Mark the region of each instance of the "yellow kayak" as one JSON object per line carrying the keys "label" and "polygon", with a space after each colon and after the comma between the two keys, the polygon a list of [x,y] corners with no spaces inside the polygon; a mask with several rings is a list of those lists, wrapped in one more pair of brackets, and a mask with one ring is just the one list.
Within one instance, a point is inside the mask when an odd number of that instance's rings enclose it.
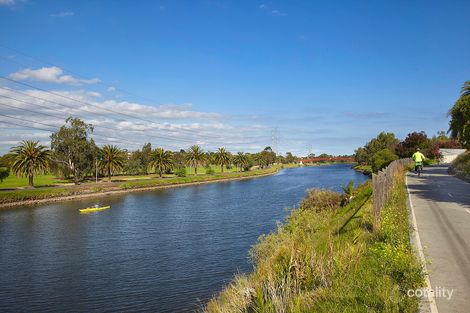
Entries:
{"label": "yellow kayak", "polygon": [[110,208],[110,206],[104,206],[100,207],[92,207],[81,209],[79,209],[80,213],[89,213],[99,211],[105,210]]}

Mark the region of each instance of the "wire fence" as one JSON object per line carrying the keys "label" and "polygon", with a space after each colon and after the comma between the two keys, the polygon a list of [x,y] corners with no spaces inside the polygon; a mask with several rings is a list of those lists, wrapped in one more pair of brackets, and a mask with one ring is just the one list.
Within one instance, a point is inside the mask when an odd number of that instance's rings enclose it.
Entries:
{"label": "wire fence", "polygon": [[373,202],[374,229],[378,229],[380,226],[380,219],[381,213],[391,194],[391,190],[394,182],[394,178],[398,171],[402,170],[414,162],[411,158],[405,158],[396,160],[391,163],[385,168],[381,170],[376,174],[372,174]]}

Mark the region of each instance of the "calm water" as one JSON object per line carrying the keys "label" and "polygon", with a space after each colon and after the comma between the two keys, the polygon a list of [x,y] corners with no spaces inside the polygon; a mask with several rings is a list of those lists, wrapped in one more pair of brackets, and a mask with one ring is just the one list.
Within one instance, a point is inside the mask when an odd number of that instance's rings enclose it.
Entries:
{"label": "calm water", "polygon": [[[367,178],[351,170],[348,165],[320,166],[284,170],[273,176],[249,180],[186,187],[105,197],[38,206],[34,209],[29,208],[0,211],[0,312],[44,311],[55,312],[132,311],[177,312],[193,311],[221,289],[236,273],[250,271],[251,266],[247,258],[249,249],[261,234],[273,231],[277,221],[282,221],[287,213],[283,208],[296,206],[304,196],[307,188],[320,187],[338,190],[350,180],[361,182]],[[86,215],[79,214],[76,210],[96,203],[111,204],[110,210]]]}

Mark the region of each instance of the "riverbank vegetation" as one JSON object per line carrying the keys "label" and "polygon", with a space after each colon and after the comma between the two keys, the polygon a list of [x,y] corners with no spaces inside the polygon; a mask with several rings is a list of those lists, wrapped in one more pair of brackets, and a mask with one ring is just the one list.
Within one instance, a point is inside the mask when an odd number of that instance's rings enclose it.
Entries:
{"label": "riverbank vegetation", "polygon": [[210,313],[247,312],[418,312],[418,299],[406,296],[406,290],[420,288],[423,283],[422,269],[416,258],[409,239],[410,231],[406,201],[407,197],[404,182],[404,173],[400,172],[395,179],[392,194],[381,216],[380,228],[374,232],[372,228],[371,186],[369,181],[347,195],[323,190],[310,191],[298,208],[292,211],[285,223],[279,226],[276,232],[260,238],[259,243],[252,248],[251,255],[255,271],[246,275],[239,275],[216,297],[207,304],[205,311]]}

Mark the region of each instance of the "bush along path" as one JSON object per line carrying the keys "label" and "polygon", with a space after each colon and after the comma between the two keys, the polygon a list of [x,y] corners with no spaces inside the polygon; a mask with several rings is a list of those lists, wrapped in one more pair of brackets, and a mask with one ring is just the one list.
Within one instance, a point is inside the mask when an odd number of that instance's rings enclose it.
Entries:
{"label": "bush along path", "polygon": [[408,217],[407,198],[403,171],[398,171],[395,176],[390,195],[381,212],[380,228],[373,230],[372,188],[370,182],[364,184],[355,189],[351,197],[324,190],[311,190],[297,209],[293,210],[283,225],[279,226],[275,233],[260,237],[259,242],[252,249],[250,255],[254,265],[254,271],[246,275],[239,275],[215,298],[210,301],[205,308],[206,312],[367,312],[418,312],[419,298],[408,296],[407,291],[419,288],[424,284],[422,268],[410,243],[410,226]]}

